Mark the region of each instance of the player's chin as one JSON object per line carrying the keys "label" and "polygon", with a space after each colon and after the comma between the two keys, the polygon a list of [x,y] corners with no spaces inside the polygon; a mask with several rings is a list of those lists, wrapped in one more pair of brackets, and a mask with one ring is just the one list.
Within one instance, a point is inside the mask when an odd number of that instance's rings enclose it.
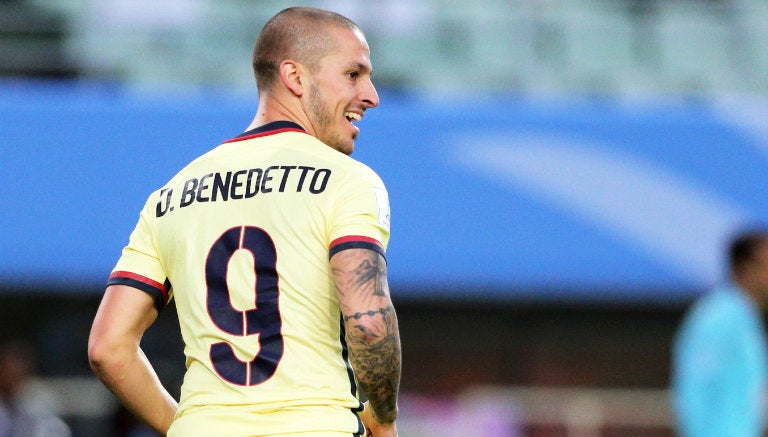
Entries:
{"label": "player's chin", "polygon": [[351,154],[354,148],[354,139],[352,135],[342,131],[336,131],[331,134],[318,138],[333,149],[347,155]]}
{"label": "player's chin", "polygon": [[343,142],[338,149],[340,151],[345,154],[349,155],[354,151],[355,145],[355,139],[357,135],[353,135],[349,140]]}
{"label": "player's chin", "polygon": [[353,152],[354,148],[354,142],[339,142],[332,145],[332,148],[344,154],[349,155]]}

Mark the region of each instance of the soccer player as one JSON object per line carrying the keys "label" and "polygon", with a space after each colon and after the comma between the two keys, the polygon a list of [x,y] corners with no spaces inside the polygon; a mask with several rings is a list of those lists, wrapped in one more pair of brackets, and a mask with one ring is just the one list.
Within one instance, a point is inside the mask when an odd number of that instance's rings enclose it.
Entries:
{"label": "soccer player", "polygon": [[[257,40],[252,59],[259,92],[258,110],[247,131],[195,159],[149,197],[126,246],[111,275],[91,330],[88,353],[93,370],[129,410],[163,435],[178,437],[287,436],[306,437],[395,436],[401,357],[398,323],[388,288],[385,254],[390,232],[388,195],[383,182],[370,168],[350,158],[359,130],[355,125],[380,100],[371,80],[372,67],[367,42],[359,27],[342,15],[311,8],[288,8],[267,21]],[[186,371],[178,405],[163,387],[140,347],[140,338],[170,299],[174,297],[186,354]],[[358,384],[369,400],[364,404],[358,398]]]}
{"label": "soccer player", "polygon": [[680,435],[684,437],[721,437],[725,436],[758,437],[763,435],[768,384],[768,353],[761,311],[768,300],[768,233],[759,231],[740,234],[731,242],[728,255],[731,280],[699,299],[687,313],[678,333],[673,353],[672,384],[673,401]]}

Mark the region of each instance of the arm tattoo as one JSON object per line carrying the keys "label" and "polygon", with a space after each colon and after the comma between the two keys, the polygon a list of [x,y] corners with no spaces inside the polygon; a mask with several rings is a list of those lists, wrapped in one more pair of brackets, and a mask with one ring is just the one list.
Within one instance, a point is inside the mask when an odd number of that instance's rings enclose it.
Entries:
{"label": "arm tattoo", "polygon": [[401,348],[397,316],[389,296],[385,261],[380,254],[370,251],[361,262],[359,257],[356,267],[343,271],[334,269],[334,277],[341,296],[354,302],[360,310],[344,314],[343,319],[347,343],[350,353],[349,357],[361,387],[369,399],[372,412],[375,418],[382,423],[391,423],[397,418],[397,402],[401,369]]}
{"label": "arm tattoo", "polygon": [[364,286],[370,282],[373,286],[373,295],[378,296],[385,296],[383,288],[384,284],[386,284],[386,275],[383,264],[381,266],[381,259],[378,255],[372,258],[374,259],[366,259],[355,269],[354,274],[356,279],[356,283],[360,286]]}
{"label": "arm tattoo", "polygon": [[386,315],[389,311],[394,311],[394,307],[390,307],[386,308],[380,308],[376,311],[370,310],[366,312],[358,312],[352,315],[344,316],[344,320],[345,322],[351,319],[355,319],[359,320],[366,315],[372,317],[377,314]]}
{"label": "arm tattoo", "polygon": [[[350,359],[361,386],[369,399],[374,417],[382,423],[391,423],[397,418],[397,399],[401,367],[401,348],[396,315],[392,306],[375,311],[373,315],[363,314],[359,318],[367,317],[375,319],[379,322],[383,322],[383,331],[379,326],[371,330],[370,323],[359,323],[356,318],[347,319],[347,339],[350,350]],[[355,330],[359,335],[354,335]]]}

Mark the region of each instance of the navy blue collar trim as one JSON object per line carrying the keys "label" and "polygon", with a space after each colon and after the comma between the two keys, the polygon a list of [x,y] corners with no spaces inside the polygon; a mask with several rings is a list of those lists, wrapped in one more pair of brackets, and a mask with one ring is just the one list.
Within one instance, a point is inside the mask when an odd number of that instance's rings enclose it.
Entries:
{"label": "navy blue collar trim", "polygon": [[260,136],[265,134],[278,133],[273,131],[298,130],[303,132],[305,131],[299,124],[289,121],[274,121],[267,124],[250,130],[239,135],[234,139],[240,139],[244,137]]}

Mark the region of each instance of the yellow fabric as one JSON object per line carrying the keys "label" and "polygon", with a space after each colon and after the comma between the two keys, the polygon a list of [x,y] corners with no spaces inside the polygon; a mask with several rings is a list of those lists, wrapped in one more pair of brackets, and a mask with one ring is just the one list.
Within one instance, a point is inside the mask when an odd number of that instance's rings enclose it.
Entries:
{"label": "yellow fabric", "polygon": [[292,130],[273,131],[224,143],[186,166],[161,189],[151,195],[110,280],[131,277],[152,284],[171,283],[166,299],[175,299],[185,346],[187,370],[182,388],[180,410],[169,437],[271,435],[299,432],[338,432],[352,434],[362,431],[355,410],[360,408],[354,378],[346,360],[340,322],[340,311],[328,261],[330,244],[335,241],[356,242],[385,250],[389,237],[389,204],[385,188],[379,177],[366,166],[326,146],[308,134]]}

